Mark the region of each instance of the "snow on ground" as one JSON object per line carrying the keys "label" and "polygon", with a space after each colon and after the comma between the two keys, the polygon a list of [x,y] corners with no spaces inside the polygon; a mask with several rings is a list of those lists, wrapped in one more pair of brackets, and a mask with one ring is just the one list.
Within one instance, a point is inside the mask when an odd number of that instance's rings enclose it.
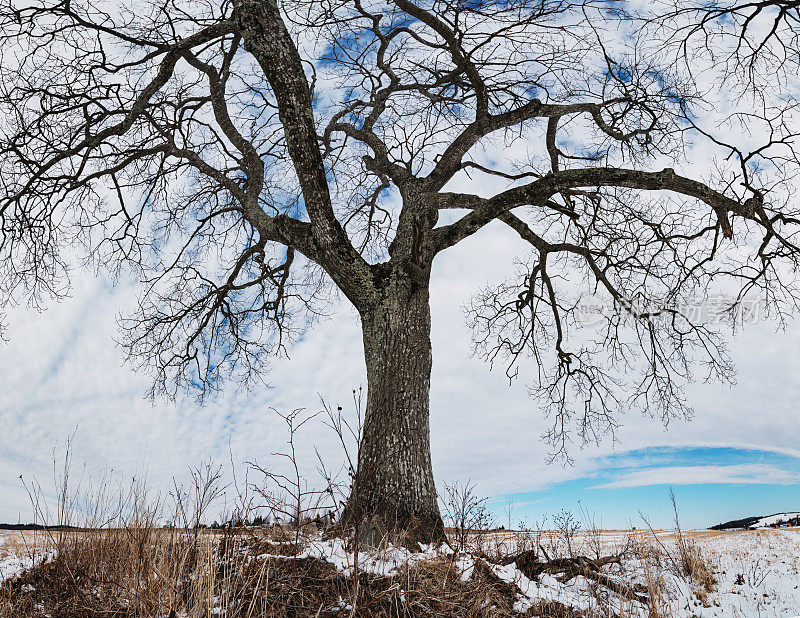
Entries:
{"label": "snow on ground", "polygon": [[[524,548],[542,548],[548,557],[585,555],[594,558],[600,555],[614,555],[625,549],[621,563],[604,566],[601,572],[611,580],[644,594],[658,582],[657,603],[661,614],[677,618],[786,618],[800,615],[800,530],[768,528],[750,531],[684,531],[684,538],[697,546],[713,574],[716,584],[712,592],[704,594],[697,582],[675,572],[678,536],[674,531],[622,531],[578,532],[565,536],[563,532],[495,533],[482,536],[477,543],[484,556],[512,555]],[[493,563],[489,557],[486,564],[499,578],[516,586],[519,591],[514,609],[522,613],[539,601],[553,601],[601,616],[645,617],[652,615],[649,607],[626,598],[594,580],[580,575],[569,579],[546,573],[531,581],[513,562],[505,565]],[[391,547],[377,552],[362,552],[356,557],[339,539],[323,540],[317,536],[305,539],[298,557],[312,557],[327,561],[344,573],[351,573],[357,561],[359,570],[381,575],[399,574],[404,565],[440,557],[450,559],[464,581],[469,579],[477,565],[476,552],[454,552],[449,548],[424,547],[422,552],[411,553],[407,549]],[[0,533],[0,581],[13,577],[31,566],[45,554],[33,552],[16,536]],[[264,559],[272,554],[259,554],[250,559]]]}
{"label": "snow on ground", "polygon": [[764,529],[762,530],[721,533],[705,538],[702,543],[715,567],[715,575],[718,581],[717,589],[713,597],[719,603],[719,607],[705,608],[697,612],[697,616],[722,616],[734,618],[744,617],[787,617],[800,615],[800,531],[781,529]]}
{"label": "snow on ground", "polygon": [[[661,571],[664,585],[670,590],[671,604],[671,616],[680,617],[781,618],[800,617],[800,529],[779,529],[763,528],[750,531],[725,531],[693,530],[683,533],[687,541],[696,543],[706,558],[717,582],[714,592],[708,595],[705,608],[688,583],[666,570]],[[575,553],[591,555],[595,549],[608,553],[615,553],[632,534],[628,532],[603,531],[596,533],[579,533],[573,541],[577,548]],[[676,552],[677,534],[673,531],[639,532],[633,536],[636,543],[645,542],[651,546],[664,547],[672,553]],[[641,574],[644,566],[636,558],[623,561],[623,571]],[[564,544],[559,534],[552,533],[545,539],[553,545]]]}
{"label": "snow on ground", "polygon": [[33,566],[34,562],[30,557],[12,555],[8,555],[0,558],[0,582],[13,578],[32,566]]}
{"label": "snow on ground", "polygon": [[[660,586],[658,605],[663,615],[679,618],[729,617],[734,618],[786,618],[800,615],[800,530],[764,529],[753,531],[722,532],[703,530],[684,531],[683,535],[686,540],[697,545],[717,582],[714,592],[703,594],[699,583],[676,573],[673,565],[678,558],[676,531],[619,531],[577,532],[567,539],[559,532],[514,533],[504,532],[485,535],[474,544],[487,554],[513,554],[527,547],[543,547],[548,556],[585,555],[590,557],[617,554],[626,548],[627,552],[619,565],[604,566],[603,573],[613,581],[629,586],[643,594],[656,579]],[[514,563],[503,565],[489,563],[489,567],[500,579],[516,585],[519,590],[515,610],[523,613],[538,601],[555,601],[579,610],[588,610],[597,615],[616,615],[645,618],[650,615],[650,608],[622,596],[590,579],[580,576],[564,581],[556,575],[543,574],[533,582]],[[402,566],[444,555],[451,557],[463,580],[469,580],[478,560],[472,552],[459,552],[454,557],[451,548],[424,547],[421,553],[412,553],[405,549],[391,547],[375,553],[361,553],[358,557],[358,569],[380,575],[397,574]],[[300,557],[315,557],[329,562],[345,573],[351,573],[357,559],[340,540],[315,540],[307,544]],[[658,563],[649,558],[648,546],[659,553]]]}
{"label": "snow on ground", "polygon": [[36,546],[42,545],[41,534],[38,538],[34,535],[27,538],[23,533],[18,532],[0,531],[0,582],[13,578],[43,560],[48,560],[52,553]]}
{"label": "snow on ground", "polygon": [[440,548],[432,546],[424,546],[420,552],[412,552],[405,548],[399,547],[392,547],[382,552],[361,552],[358,556],[347,550],[344,542],[340,539],[312,541],[299,557],[313,557],[321,559],[336,566],[338,570],[344,573],[351,573],[356,563],[360,571],[377,575],[390,576],[397,573],[402,566],[406,564],[412,565],[417,562],[428,560],[438,555],[445,554],[452,554],[448,547]]}
{"label": "snow on ground", "polygon": [[[431,559],[439,555],[453,553],[448,547],[439,548],[432,546],[424,546],[420,552],[414,552],[402,547],[390,547],[383,551],[369,552],[361,552],[357,555],[347,550],[345,542],[341,539],[322,540],[321,538],[305,539],[304,549],[297,554],[297,558],[316,558],[332,564],[342,573],[351,574],[354,567],[358,567],[359,571],[384,576],[390,576],[398,573],[400,568],[406,565],[412,565],[417,562]],[[273,553],[261,553],[254,557],[262,560],[269,557],[278,557],[285,558],[287,554]],[[289,549],[293,547],[293,543],[282,543]]]}

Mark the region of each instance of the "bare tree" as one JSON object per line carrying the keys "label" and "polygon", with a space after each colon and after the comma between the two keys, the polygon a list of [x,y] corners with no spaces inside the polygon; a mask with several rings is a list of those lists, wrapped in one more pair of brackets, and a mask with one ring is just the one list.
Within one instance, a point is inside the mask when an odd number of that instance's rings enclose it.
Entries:
{"label": "bare tree", "polygon": [[[702,109],[706,93],[693,78],[635,37],[638,22],[606,2],[555,0],[468,1],[464,0],[235,0],[108,2],[82,0],[1,1],[0,6],[0,225],[0,286],[5,304],[63,293],[71,243],[82,241],[94,262],[117,271],[132,268],[144,282],[139,311],[121,323],[131,362],[154,370],[153,395],[174,393],[180,388],[219,389],[224,378],[257,379],[272,354],[280,353],[340,291],[361,314],[368,389],[354,503],[395,528],[429,541],[444,537],[429,455],[429,395],[431,364],[429,286],[434,257],[491,224],[508,226],[530,245],[530,255],[507,285],[481,291],[469,308],[478,352],[490,360],[505,358],[513,376],[517,360],[530,355],[540,367],[530,390],[544,401],[552,424],[547,434],[557,453],[564,453],[574,427],[582,440],[593,440],[614,429],[623,410],[641,408],[665,421],[688,410],[680,389],[699,361],[711,376],[726,377],[731,371],[715,329],[684,308],[689,299],[706,296],[719,279],[738,285],[730,311],[752,290],[761,290],[777,310],[795,308],[798,212],[781,188],[792,179],[776,172],[778,160],[794,162],[786,133],[791,123],[760,116],[777,133],[744,164],[724,160],[698,174],[685,155],[690,140],[715,141],[687,111]],[[617,307],[594,337],[573,336],[578,308],[575,287],[563,280],[576,274]]]}

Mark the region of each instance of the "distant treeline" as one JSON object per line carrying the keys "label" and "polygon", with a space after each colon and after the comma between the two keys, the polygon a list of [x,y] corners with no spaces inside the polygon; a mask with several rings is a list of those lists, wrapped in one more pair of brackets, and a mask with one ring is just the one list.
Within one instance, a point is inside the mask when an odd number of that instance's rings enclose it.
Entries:
{"label": "distant treeline", "polygon": [[714,530],[737,529],[746,529],[763,519],[764,516],[758,516],[754,517],[750,517],[718,524],[710,527],[709,529]]}
{"label": "distant treeline", "polygon": [[24,531],[47,530],[56,530],[63,529],[67,530],[76,528],[69,526],[62,526],[58,525],[48,526],[33,523],[25,524],[4,524],[0,523],[0,530],[13,531]]}

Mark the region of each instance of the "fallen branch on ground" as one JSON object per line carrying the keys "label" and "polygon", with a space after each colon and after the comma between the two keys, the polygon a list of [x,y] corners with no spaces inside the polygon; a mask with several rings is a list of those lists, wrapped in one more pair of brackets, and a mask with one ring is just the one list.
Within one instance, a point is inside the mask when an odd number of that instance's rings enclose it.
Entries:
{"label": "fallen branch on ground", "polygon": [[630,586],[618,581],[601,571],[602,567],[609,564],[619,564],[621,560],[621,555],[601,557],[593,560],[584,556],[572,558],[559,558],[540,561],[536,550],[529,550],[516,555],[510,556],[500,562],[504,565],[515,563],[517,568],[527,577],[532,580],[536,580],[544,573],[555,575],[559,582],[564,583],[579,576],[589,579],[632,601],[647,604],[647,598],[633,590]]}

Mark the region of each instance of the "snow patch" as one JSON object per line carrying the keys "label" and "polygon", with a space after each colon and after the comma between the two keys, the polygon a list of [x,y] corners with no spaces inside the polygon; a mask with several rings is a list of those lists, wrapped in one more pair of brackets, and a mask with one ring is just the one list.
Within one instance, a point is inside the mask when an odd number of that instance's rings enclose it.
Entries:
{"label": "snow patch", "polygon": [[783,513],[762,518],[750,526],[752,528],[760,528],[769,527],[795,520],[800,518],[800,513]]}

